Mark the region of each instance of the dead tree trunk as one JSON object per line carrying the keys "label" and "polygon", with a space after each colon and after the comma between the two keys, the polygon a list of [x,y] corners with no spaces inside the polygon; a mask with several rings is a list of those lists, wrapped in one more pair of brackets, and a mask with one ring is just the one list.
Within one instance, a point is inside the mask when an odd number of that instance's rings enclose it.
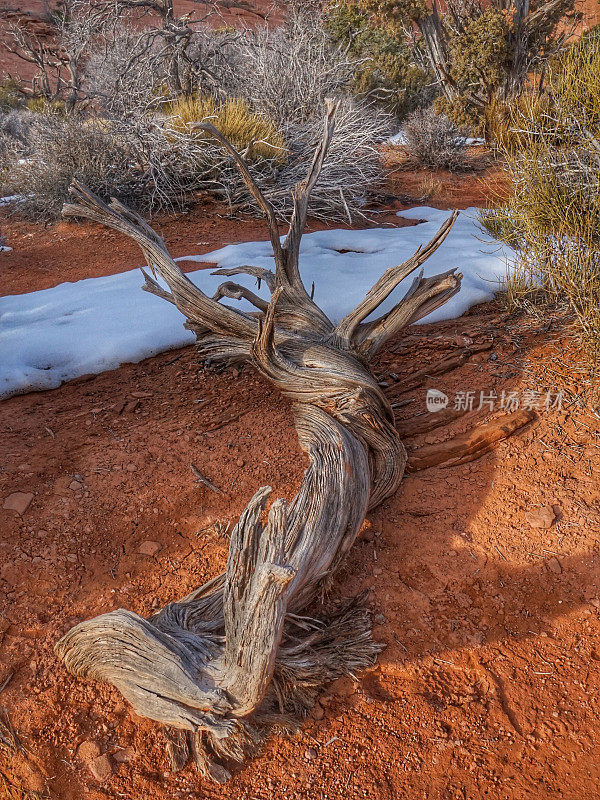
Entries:
{"label": "dead tree trunk", "polygon": [[[165,724],[169,730],[168,750],[174,767],[183,765],[191,753],[203,773],[220,782],[230,777],[225,765],[241,761],[268,727],[310,707],[323,683],[371,664],[380,648],[371,640],[369,618],[363,606],[354,600],[320,620],[297,616],[311,605],[352,544],[368,511],[396,490],[405,468],[406,454],[395,428],[392,409],[368,366],[368,360],[387,339],[436,308],[458,291],[461,276],[452,271],[427,279],[419,273],[401,302],[376,320],[365,322],[403,278],[415,271],[442,244],[454,220],[453,214],[431,241],[406,262],[390,269],[376,282],[360,305],[335,326],[313,301],[302,283],[298,266],[300,241],[305,226],[309,195],[319,175],[333,131],[335,106],[329,103],[324,134],[306,178],[294,190],[294,212],[286,239],[281,243],[273,210],[254,182],[242,158],[213,128],[209,129],[231,153],[268,220],[276,267],[275,272],[250,267],[220,271],[228,275],[245,272],[265,281],[273,294],[268,305],[234,282],[224,283],[213,299],[205,295],[181,272],[157,234],[138,216],[113,199],[108,206],[76,183],[72,189],[73,203],[64,207],[65,216],[86,217],[118,230],[137,241],[151,270],[159,273],[170,289],[165,291],[147,272],[145,289],[175,304],[187,319],[186,326],[195,332],[201,356],[212,360],[249,362],[294,403],[295,426],[309,465],[294,501],[276,500],[263,520],[270,487],[260,488],[240,518],[232,534],[226,571],[178,602],[170,603],[147,620],[128,610],[114,611],[77,625],[56,644],[56,652],[73,674],[113,683],[139,714]],[[254,299],[258,311],[250,315],[218,302],[222,297]]]}

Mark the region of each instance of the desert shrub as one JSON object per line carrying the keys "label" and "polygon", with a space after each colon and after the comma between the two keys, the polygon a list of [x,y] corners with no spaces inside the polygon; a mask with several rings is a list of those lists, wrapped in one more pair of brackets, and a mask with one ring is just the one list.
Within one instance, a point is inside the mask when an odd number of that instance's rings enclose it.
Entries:
{"label": "desert shrub", "polygon": [[465,140],[455,125],[446,117],[437,113],[433,108],[419,109],[408,116],[404,126],[405,146],[412,163],[434,169],[440,168],[454,171],[464,168],[466,163],[466,151]]}
{"label": "desert shrub", "polygon": [[323,25],[323,20],[317,4],[292,4],[284,24],[276,28],[267,26],[244,33],[236,45],[234,90],[237,96],[244,98],[255,112],[273,121],[284,137],[289,156],[274,177],[274,185],[265,185],[265,191],[279,213],[285,216],[291,212],[289,189],[305,175],[322,132],[325,97],[337,96],[343,99],[336,118],[336,131],[319,181],[312,194],[310,204],[311,213],[324,218],[353,218],[367,204],[370,191],[383,181],[383,165],[377,147],[391,132],[392,117],[373,103],[351,97],[347,90],[353,74],[352,61],[347,53],[334,44]]}
{"label": "desert shrub", "polygon": [[[503,150],[515,188],[507,204],[483,214],[483,223],[493,235],[511,244],[518,251],[517,275],[508,279],[508,298],[513,305],[566,303],[573,314],[592,363],[600,365],[600,144],[600,74],[596,66],[600,61],[600,40],[587,38],[571,47],[555,66],[550,77],[550,109],[542,126],[525,114],[520,119],[520,147]],[[549,124],[550,117],[554,122],[554,129]]]}
{"label": "desert shrub", "polygon": [[436,106],[461,127],[468,127],[475,133],[484,132],[486,109],[493,100],[507,101],[519,95],[527,85],[541,84],[550,60],[564,47],[580,18],[577,0],[447,0],[442,5],[421,0],[344,0],[373,19],[373,23],[410,42],[414,64],[421,67],[426,61],[441,93]]}
{"label": "desert shrub", "polygon": [[209,133],[193,129],[190,123],[205,120],[212,122],[238,149],[246,152],[253,175],[282,217],[292,212],[289,189],[305,175],[323,131],[324,98],[333,94],[343,99],[336,120],[336,133],[318,186],[311,199],[311,213],[329,219],[348,219],[363,211],[371,190],[382,180],[382,165],[377,146],[390,132],[390,116],[366,102],[353,99],[347,94],[349,59],[323,30],[317,11],[308,14],[306,4],[292,5],[284,25],[231,34],[227,31],[203,31],[193,44],[205,60],[178,74],[197,90],[174,96],[160,37],[114,22],[102,29],[101,47],[84,59],[78,93],[87,95],[87,104],[79,100],[75,107],[38,100],[27,112],[32,122],[26,141],[5,150],[10,191],[27,196],[17,211],[39,219],[57,218],[71,180],[76,177],[105,198],[111,194],[143,211],[180,208],[202,199],[208,193],[227,202],[233,210],[257,212],[256,202],[245,186],[231,157]]}
{"label": "desert shrub", "polygon": [[5,183],[11,193],[23,195],[23,201],[19,205],[19,213],[36,220],[50,220],[59,217],[63,202],[67,199],[68,187],[73,178],[78,178],[103,196],[113,193],[119,196],[127,195],[122,178],[127,171],[128,158],[126,149],[105,128],[90,119],[84,125],[80,118],[49,113],[32,115],[27,135],[25,157],[16,152]]}
{"label": "desert shrub", "polygon": [[34,97],[26,101],[26,108],[30,111],[36,114],[41,114],[64,115],[66,112],[65,102],[57,99],[51,100],[41,97]]}
{"label": "desert shrub", "polygon": [[0,190],[3,195],[11,193],[5,187],[5,182],[9,179],[13,166],[28,149],[29,132],[33,115],[22,109],[14,109],[8,112],[0,112]]}
{"label": "desert shrub", "polygon": [[340,47],[335,46],[324,27],[324,21],[319,11],[311,2],[305,7],[300,4],[293,5],[283,24],[277,27],[263,26],[247,32],[237,41],[235,57],[236,65],[233,95],[246,99],[254,110],[272,120],[282,130],[289,124],[303,123],[321,114],[324,97],[346,94],[353,72],[352,61]]}
{"label": "desert shrub", "polygon": [[374,99],[401,118],[419,106],[430,103],[436,93],[430,88],[432,74],[422,65],[415,63],[411,49],[405,37],[399,36],[388,28],[379,24],[352,0],[337,0],[327,5],[325,24],[333,39],[340,44],[352,59],[352,72],[350,83],[353,93],[361,97]]}
{"label": "desert shrub", "polygon": [[531,137],[534,133],[539,137],[543,134],[546,140],[552,139],[559,144],[561,134],[557,127],[557,121],[554,117],[552,99],[548,93],[532,92],[528,91],[508,101],[493,99],[486,109],[483,123],[485,139],[494,148],[500,152],[517,151],[530,146]]}
{"label": "desert shrub", "polygon": [[15,109],[21,108],[25,105],[25,101],[20,89],[19,85],[16,81],[9,79],[0,84],[0,112],[5,113]]}
{"label": "desert shrub", "polygon": [[[209,95],[195,95],[190,97],[181,98],[165,106],[163,110],[169,116],[169,126],[181,133],[190,133],[192,124],[201,121],[209,122],[239,150],[246,150],[251,146],[246,157],[254,161],[258,158],[273,158],[277,161],[284,161],[286,156],[286,147],[284,137],[270,120],[252,111],[247,102],[241,99],[228,98],[224,101],[220,101]],[[198,132],[192,135],[206,135]]]}
{"label": "desert shrub", "polygon": [[[391,134],[391,117],[384,112],[357,100],[347,97],[342,100],[336,116],[336,129],[319,180],[311,195],[310,204],[310,214],[323,219],[345,219],[349,221],[361,215],[369,203],[370,193],[379,190],[384,176],[381,155],[377,146]],[[265,192],[281,216],[288,216],[291,212],[291,190],[297,182],[305,177],[317,143],[321,137],[323,126],[323,108],[318,108],[309,120],[291,123],[286,126],[285,133],[289,154],[288,160],[278,172],[275,186],[265,188]]]}

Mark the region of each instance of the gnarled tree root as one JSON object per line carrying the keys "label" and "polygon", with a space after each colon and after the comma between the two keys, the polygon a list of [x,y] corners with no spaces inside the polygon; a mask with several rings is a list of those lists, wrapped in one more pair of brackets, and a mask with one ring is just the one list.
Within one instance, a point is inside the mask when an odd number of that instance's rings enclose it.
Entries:
{"label": "gnarled tree root", "polygon": [[145,272],[146,289],[175,304],[184,313],[202,356],[222,363],[249,362],[294,403],[295,426],[309,464],[297,495],[289,505],[277,499],[266,514],[268,486],[255,493],[232,533],[226,572],[178,602],[171,603],[148,619],[121,609],[77,625],[56,644],[56,652],[73,674],[114,684],[139,714],[165,724],[170,732],[167,750],[174,766],[181,766],[191,754],[202,773],[219,782],[228,779],[230,763],[240,763],[271,725],[284,725],[313,703],[322,684],[343,674],[352,674],[373,661],[380,647],[371,640],[369,619],[363,603],[354,600],[320,620],[298,616],[310,608],[353,543],[367,511],[395,491],[405,468],[406,454],[394,425],[393,411],[366,362],[388,338],[445,302],[459,289],[460,276],[451,271],[432,278],[416,277],[402,301],[386,314],[370,322],[364,321],[444,240],[456,215],[452,215],[432,240],[405,263],[387,270],[355,310],[335,326],[309,296],[299,275],[298,256],[310,192],[316,181],[333,132],[335,105],[329,103],[323,139],[316,152],[307,178],[294,189],[294,212],[287,237],[281,243],[273,209],[255,185],[243,159],[215,130],[210,130],[231,153],[268,220],[276,270],[243,270],[266,282],[273,295],[268,305],[256,300],[257,313],[247,314],[220,302],[224,298],[244,297],[252,302],[253,294],[228,281],[209,299],[180,271],[157,234],[138,216],[114,200],[108,206],[77,183],[72,186],[73,203],[65,206],[64,215],[91,218],[137,240],[153,274],[159,273],[169,289]]}

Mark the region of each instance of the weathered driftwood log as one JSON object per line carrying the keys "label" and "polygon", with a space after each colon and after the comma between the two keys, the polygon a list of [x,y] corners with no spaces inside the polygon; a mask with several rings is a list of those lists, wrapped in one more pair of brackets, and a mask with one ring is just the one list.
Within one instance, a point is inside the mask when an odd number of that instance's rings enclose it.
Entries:
{"label": "weathered driftwood log", "polygon": [[[145,271],[145,289],[175,304],[187,319],[186,326],[195,332],[201,356],[213,362],[249,362],[294,403],[295,426],[309,465],[293,502],[275,501],[264,519],[270,487],[262,487],[251,500],[232,533],[227,570],[179,602],[170,603],[147,620],[130,611],[117,610],[77,625],[56,644],[56,652],[75,675],[106,681],[116,686],[139,714],[165,724],[171,732],[167,749],[174,767],[184,765],[190,753],[203,773],[221,782],[230,776],[226,766],[242,760],[265,726],[280,723],[312,705],[322,684],[343,674],[351,674],[373,661],[379,649],[370,636],[369,618],[363,605],[355,600],[319,620],[298,615],[309,608],[354,541],[367,511],[395,491],[405,469],[406,453],[394,426],[393,411],[366,362],[388,338],[442,304],[459,289],[461,276],[453,271],[431,278],[417,276],[402,301],[375,321],[364,321],[408,274],[412,273],[443,242],[454,220],[453,214],[428,244],[402,265],[388,270],[376,283],[362,303],[336,326],[316,305],[302,283],[298,263],[310,192],[318,177],[333,133],[335,105],[329,102],[323,136],[307,176],[294,190],[294,210],[287,236],[281,243],[273,210],[255,184],[241,156],[209,125],[211,132],[235,158],[249,188],[267,216],[276,272],[249,267],[220,272],[229,276],[244,271],[264,281],[273,294],[268,305],[234,282],[224,283],[213,298],[206,296],[184,275],[169,254],[162,240],[140,217],[113,199],[108,206],[76,182],[64,216],[89,218],[121,232],[138,242],[151,272],[164,278],[168,291]],[[218,301],[245,296],[258,310],[248,314]]]}

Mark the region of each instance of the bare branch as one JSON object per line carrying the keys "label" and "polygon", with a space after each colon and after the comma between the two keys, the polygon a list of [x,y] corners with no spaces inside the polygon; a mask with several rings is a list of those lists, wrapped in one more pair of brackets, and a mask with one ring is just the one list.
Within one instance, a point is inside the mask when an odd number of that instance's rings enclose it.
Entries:
{"label": "bare branch", "polygon": [[364,326],[355,333],[354,344],[365,357],[371,357],[388,339],[396,334],[403,328],[421,319],[445,303],[460,290],[462,275],[453,270],[425,279],[418,277],[405,296],[393,309],[378,320]]}
{"label": "bare branch", "polygon": [[216,301],[224,297],[238,300],[245,299],[251,303],[261,311],[265,312],[268,307],[268,303],[247,288],[233,282],[227,282],[221,283],[212,299]]}
{"label": "bare branch", "polygon": [[307,176],[304,180],[297,184],[293,191],[294,209],[288,232],[282,248],[290,254],[287,260],[288,280],[293,284],[301,281],[298,267],[300,242],[306,223],[308,204],[311,192],[319,177],[335,128],[335,115],[339,107],[339,101],[328,99],[326,103],[326,111],[323,136],[315,151]]}
{"label": "bare branch", "polygon": [[[210,299],[184,275],[179,267],[171,257],[163,241],[147,224],[143,219],[113,198],[109,206],[75,180],[69,190],[74,203],[65,204],[63,211],[64,217],[83,217],[112,228],[134,239],[143,252],[149,267],[157,270],[169,287],[176,305],[192,324],[197,324],[216,332],[237,336],[246,341],[254,339],[257,331],[257,321],[250,316]],[[156,285],[146,280],[146,288],[156,292]]]}
{"label": "bare branch", "polygon": [[217,139],[226,150],[234,159],[249,190],[263,211],[267,219],[270,238],[274,253],[276,264],[280,264],[282,259],[281,252],[282,252],[276,216],[273,207],[265,197],[252,176],[245,161],[241,155],[221,133],[211,123],[199,123],[192,128],[205,130]]}
{"label": "bare branch", "polygon": [[437,250],[447,237],[458,215],[459,211],[454,211],[442,225],[435,235],[423,248],[419,247],[415,254],[401,264],[390,268],[382,275],[369,291],[362,302],[351,312],[342,319],[333,332],[333,338],[342,346],[348,348],[352,346],[355,332],[362,321],[374,311],[387,298],[400,282],[420,266]]}
{"label": "bare branch", "polygon": [[270,291],[273,292],[275,287],[275,274],[268,269],[254,266],[239,266],[241,267],[229,268],[222,268],[214,271],[210,274],[216,275],[231,276],[241,274],[247,274],[256,278],[260,287],[261,279],[265,282]]}

